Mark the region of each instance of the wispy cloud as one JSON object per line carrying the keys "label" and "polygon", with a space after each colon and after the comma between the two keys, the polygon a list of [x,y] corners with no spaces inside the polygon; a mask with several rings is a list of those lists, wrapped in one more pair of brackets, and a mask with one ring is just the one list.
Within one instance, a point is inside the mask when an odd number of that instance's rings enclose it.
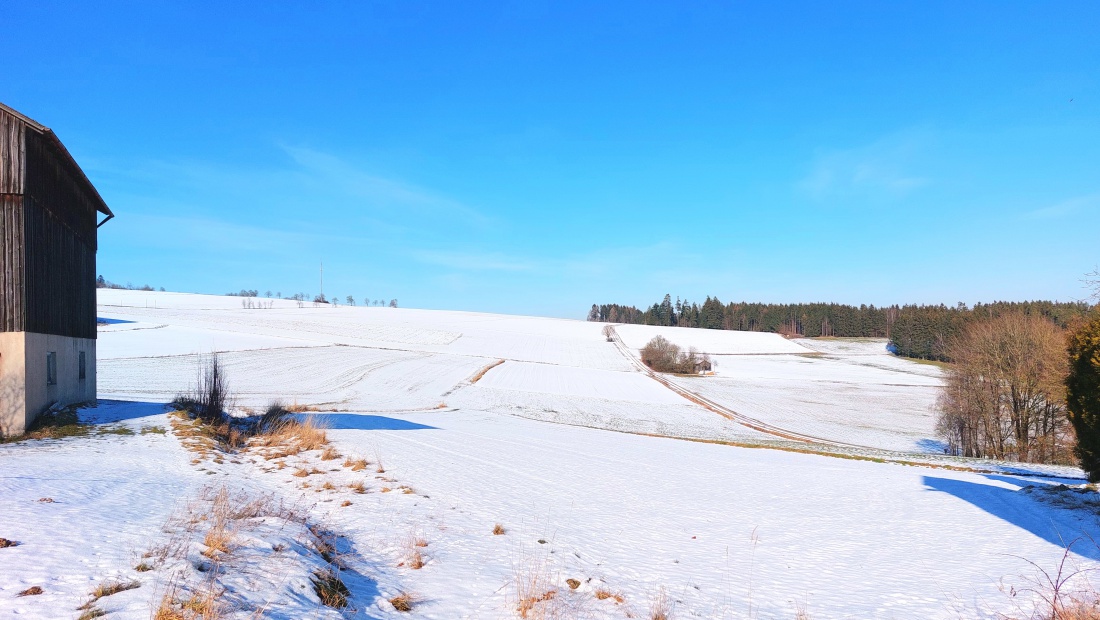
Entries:
{"label": "wispy cloud", "polygon": [[1043,220],[1056,219],[1088,211],[1100,207],[1100,192],[1076,197],[1051,205],[1030,211],[1020,215],[1023,220]]}
{"label": "wispy cloud", "polygon": [[901,197],[933,182],[930,178],[914,171],[919,154],[931,139],[930,130],[912,130],[888,136],[869,144],[853,148],[841,149],[820,149],[810,164],[810,172],[798,182],[798,190],[815,199],[864,197],[876,199]]}
{"label": "wispy cloud", "polygon": [[301,147],[281,146],[299,168],[298,173],[304,173],[313,181],[322,183],[330,191],[336,191],[363,201],[372,207],[402,209],[412,209],[423,214],[442,214],[460,217],[473,224],[484,225],[490,221],[488,217],[468,205],[425,188],[398,180],[377,175],[340,157],[320,151]]}

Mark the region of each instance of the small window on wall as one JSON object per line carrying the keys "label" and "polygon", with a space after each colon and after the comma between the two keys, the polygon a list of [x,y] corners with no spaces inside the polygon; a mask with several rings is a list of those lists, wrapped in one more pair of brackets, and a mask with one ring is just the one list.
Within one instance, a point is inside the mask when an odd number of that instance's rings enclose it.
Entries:
{"label": "small window on wall", "polygon": [[47,385],[57,385],[57,377],[56,354],[55,352],[47,352]]}
{"label": "small window on wall", "polygon": [[86,354],[84,351],[80,351],[78,361],[78,370],[79,376],[77,377],[81,380],[86,380]]}

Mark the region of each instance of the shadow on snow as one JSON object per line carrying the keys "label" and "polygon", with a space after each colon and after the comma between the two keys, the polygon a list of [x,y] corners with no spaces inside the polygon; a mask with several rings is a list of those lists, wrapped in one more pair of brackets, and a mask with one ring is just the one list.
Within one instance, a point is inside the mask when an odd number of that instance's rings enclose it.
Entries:
{"label": "shadow on snow", "polygon": [[326,413],[315,416],[324,421],[330,430],[432,430],[438,428],[431,426],[417,423],[401,419],[375,415],[348,414],[342,413]]}
{"label": "shadow on snow", "polygon": [[[1095,536],[1094,528],[1087,528],[1086,522],[1092,520],[1080,519],[1079,524],[1071,524],[1064,519],[1057,519],[1057,513],[1066,510],[1045,505],[1023,493],[1002,487],[955,479],[924,476],[923,483],[932,490],[947,493],[965,501],[995,517],[1012,524],[1060,548],[1064,548],[1086,533],[1090,536]],[[1092,560],[1100,560],[1100,546],[1086,538],[1073,545],[1072,552]],[[1019,480],[1009,479],[1014,484],[1026,484]],[[1093,516],[1074,513],[1075,517]]]}

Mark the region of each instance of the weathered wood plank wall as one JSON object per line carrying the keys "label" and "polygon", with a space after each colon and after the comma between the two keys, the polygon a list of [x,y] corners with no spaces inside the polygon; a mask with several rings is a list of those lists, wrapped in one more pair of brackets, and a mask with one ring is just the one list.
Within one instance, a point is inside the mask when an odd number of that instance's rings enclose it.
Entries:
{"label": "weathered wood plank wall", "polygon": [[24,153],[24,136],[26,129],[25,123],[16,117],[6,113],[0,112],[0,194],[23,194],[25,151]]}
{"label": "weathered wood plank wall", "polygon": [[24,331],[24,303],[23,284],[25,272],[23,235],[24,231],[24,196],[17,194],[0,194],[0,331]]}

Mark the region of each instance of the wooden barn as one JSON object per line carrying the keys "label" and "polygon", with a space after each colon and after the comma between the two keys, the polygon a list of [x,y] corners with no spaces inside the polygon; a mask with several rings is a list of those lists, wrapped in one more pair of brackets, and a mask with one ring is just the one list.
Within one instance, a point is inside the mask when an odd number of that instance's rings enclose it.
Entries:
{"label": "wooden barn", "polygon": [[[96,319],[95,258],[97,247],[97,227],[114,215],[65,147],[49,128],[0,103],[0,436],[21,435],[38,414],[52,407],[96,399]],[[99,214],[106,216],[98,225]]]}

